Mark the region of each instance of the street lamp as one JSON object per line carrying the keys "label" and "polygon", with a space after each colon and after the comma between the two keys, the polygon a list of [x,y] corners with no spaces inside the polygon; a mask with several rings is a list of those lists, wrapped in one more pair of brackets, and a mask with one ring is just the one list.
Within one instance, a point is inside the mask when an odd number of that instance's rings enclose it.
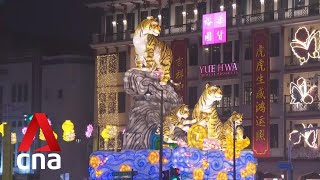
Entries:
{"label": "street lamp", "polygon": [[236,121],[234,121],[233,126],[233,180],[236,180],[236,140],[237,130],[238,128],[242,128],[243,130],[243,126],[241,125],[236,125]]}
{"label": "street lamp", "polygon": [[159,158],[159,180],[162,180],[162,167],[163,151],[163,110],[164,106],[163,94],[163,90],[158,88],[154,85],[153,84],[149,84],[148,86],[148,90],[147,91],[144,95],[146,99],[146,100],[150,100],[152,94],[149,89],[150,85],[151,85],[157,90],[161,92],[160,111],[160,141]]}

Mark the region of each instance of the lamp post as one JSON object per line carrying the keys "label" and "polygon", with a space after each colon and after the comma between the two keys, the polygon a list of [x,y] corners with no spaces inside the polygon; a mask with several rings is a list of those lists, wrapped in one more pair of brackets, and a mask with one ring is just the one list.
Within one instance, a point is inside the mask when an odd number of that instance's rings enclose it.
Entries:
{"label": "lamp post", "polygon": [[149,83],[147,93],[146,91],[145,96],[146,100],[149,100],[152,94],[149,90],[149,86],[151,85],[157,90],[161,92],[160,111],[160,139],[159,156],[159,180],[162,180],[162,170],[163,148],[163,111],[164,105],[163,94],[163,90],[158,88],[154,85]]}
{"label": "lamp post", "polygon": [[239,127],[243,129],[243,126],[241,125],[236,125],[236,121],[235,123],[234,121],[233,126],[234,124],[233,129],[233,180],[236,180],[236,142],[237,136],[236,138],[237,132],[237,128]]}

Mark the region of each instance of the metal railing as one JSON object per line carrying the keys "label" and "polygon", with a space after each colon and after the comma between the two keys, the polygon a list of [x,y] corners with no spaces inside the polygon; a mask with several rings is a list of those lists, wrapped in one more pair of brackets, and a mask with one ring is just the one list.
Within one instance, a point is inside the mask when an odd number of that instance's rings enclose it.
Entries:
{"label": "metal railing", "polygon": [[[243,26],[252,24],[256,24],[281,20],[310,16],[315,16],[320,14],[320,4],[311,4],[313,5],[282,9],[278,9],[278,10],[252,14],[246,15],[237,15],[234,17],[227,17],[227,27]],[[164,36],[182,34],[189,33],[200,32],[202,28],[202,24],[201,20],[196,22],[178,25],[166,26],[162,26],[162,31],[160,36]],[[129,31],[110,34],[95,34],[93,37],[93,43],[106,43],[132,40],[133,34],[132,30]]]}
{"label": "metal railing", "polygon": [[287,113],[300,112],[320,112],[320,101],[314,101],[313,103],[309,104],[304,104],[300,103],[298,104],[294,104],[286,103],[286,111]]}
{"label": "metal railing", "polygon": [[[286,56],[285,59],[285,66],[287,67],[300,66],[300,60],[295,56]],[[315,58],[311,58],[308,60],[309,61],[305,63],[305,65],[310,64],[314,65],[318,63],[320,66],[320,58],[313,59]]]}

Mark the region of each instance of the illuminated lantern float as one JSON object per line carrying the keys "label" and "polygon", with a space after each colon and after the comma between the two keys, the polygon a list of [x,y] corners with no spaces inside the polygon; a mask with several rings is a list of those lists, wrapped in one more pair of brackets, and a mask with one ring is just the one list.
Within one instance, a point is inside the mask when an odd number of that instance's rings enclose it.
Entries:
{"label": "illuminated lantern float", "polygon": [[[133,170],[139,172],[133,178],[143,180],[150,179],[154,180],[158,179],[159,173],[159,150],[159,137],[158,132],[160,121],[160,110],[161,92],[156,89],[163,89],[164,111],[164,120],[163,133],[164,137],[163,164],[163,170],[169,170],[171,167],[180,169],[180,174],[183,179],[214,179],[223,180],[232,179],[233,173],[233,124],[240,125],[242,122],[242,114],[233,112],[230,118],[224,123],[220,120],[213,102],[220,101],[222,97],[222,90],[217,86],[207,84],[198,102],[190,113],[187,105],[183,104],[182,98],[176,93],[170,80],[170,68],[172,60],[172,52],[168,46],[155,37],[160,33],[160,27],[155,18],[149,17],[140,23],[136,29],[133,39],[136,53],[136,64],[137,68],[130,69],[125,73],[124,82],[124,88],[126,92],[136,100],[131,109],[128,126],[125,133],[121,152],[105,151],[96,151],[91,154],[89,162],[89,171],[91,179],[96,180],[106,180],[114,179],[112,172],[129,171]],[[236,172],[237,179],[254,179],[254,175],[256,171],[255,159],[251,151],[244,150],[250,143],[249,138],[244,138],[242,129],[237,129],[236,150]],[[152,95],[147,100],[144,95],[149,90]],[[151,52],[153,56],[149,56],[145,51]],[[148,39],[147,44],[142,43]],[[193,117],[186,121],[189,116]],[[150,47],[149,43],[155,45]],[[153,43],[148,42],[150,39]]]}

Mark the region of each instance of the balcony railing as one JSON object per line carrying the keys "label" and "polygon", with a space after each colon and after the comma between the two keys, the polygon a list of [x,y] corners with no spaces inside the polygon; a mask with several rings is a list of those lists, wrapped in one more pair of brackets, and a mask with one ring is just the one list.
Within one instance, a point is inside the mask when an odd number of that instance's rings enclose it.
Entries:
{"label": "balcony railing", "polygon": [[286,106],[286,111],[287,113],[300,112],[319,112],[320,114],[320,101],[315,101],[311,104],[301,104],[303,103],[295,104],[291,104],[287,103]]}
{"label": "balcony railing", "polygon": [[[300,66],[300,60],[295,56],[286,56],[285,59],[285,66],[288,67]],[[315,58],[311,58],[303,65],[312,65],[310,66],[317,64],[319,64],[320,66],[320,58],[314,59]]]}
{"label": "balcony railing", "polygon": [[[234,17],[227,17],[227,27],[242,26],[253,24],[257,24],[267,22],[289,19],[301,17],[320,15],[320,9],[319,4],[314,4],[312,5],[292,8],[282,9],[278,9],[280,10],[266,12],[247,15],[238,15]],[[162,31],[160,36],[166,36],[196,32],[200,32],[202,28],[202,22],[198,20],[198,22],[179,25],[168,26],[166,27],[162,27]],[[122,32],[110,34],[97,34],[93,36],[93,43],[106,43],[132,40],[133,34],[132,36],[133,31],[125,31],[127,32]]]}

